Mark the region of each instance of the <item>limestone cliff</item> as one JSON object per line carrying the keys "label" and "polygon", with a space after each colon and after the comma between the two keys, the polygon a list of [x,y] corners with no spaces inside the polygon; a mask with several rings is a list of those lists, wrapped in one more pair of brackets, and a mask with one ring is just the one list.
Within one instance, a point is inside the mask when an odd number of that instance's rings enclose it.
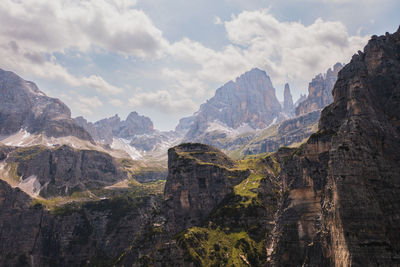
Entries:
{"label": "limestone cliff", "polygon": [[149,227],[159,209],[160,200],[156,192],[140,197],[128,190],[117,192],[118,196],[111,198],[110,194],[102,200],[73,203],[48,209],[38,201],[34,201],[26,194],[17,188],[12,188],[6,183],[0,180],[0,266],[113,266],[128,247],[140,236],[146,236],[149,232]]}
{"label": "limestone cliff", "polygon": [[333,101],[332,94],[332,90],[334,86],[337,79],[338,72],[342,69],[343,65],[340,63],[336,63],[333,68],[328,69],[324,75],[320,74],[313,78],[311,82],[309,83],[307,99],[297,105],[295,110],[296,116],[304,114],[318,109],[322,109]]}
{"label": "limestone cliff", "polygon": [[128,178],[128,175],[109,154],[92,150],[77,150],[65,145],[54,148],[50,148],[42,146],[38,146],[22,148],[8,148],[9,151],[0,163],[3,164],[3,170],[0,174],[2,179],[13,179],[13,183],[22,188],[28,193],[32,195],[39,195],[47,198],[57,196],[71,195],[72,193],[107,186]]}
{"label": "limestone cliff", "polygon": [[280,266],[334,266],[396,266],[400,264],[399,221],[398,211],[400,204],[400,130],[399,126],[400,64],[400,28],[396,33],[378,37],[374,35],[363,51],[353,56],[352,61],[340,71],[333,92],[334,102],[322,111],[318,132],[312,135],[306,144],[293,152],[282,162],[281,175],[283,190],[288,191],[288,198],[284,203],[278,217],[271,257],[271,265]]}
{"label": "limestone cliff", "polygon": [[169,207],[167,217],[171,231],[178,232],[192,226],[200,225],[208,215],[224,198],[228,193],[232,192],[234,185],[238,184],[250,174],[246,171],[235,168],[236,164],[221,152],[209,146],[200,144],[183,144],[168,150],[168,169],[169,171],[164,196],[167,206]]}
{"label": "limestone cliff", "polygon": [[0,135],[10,135],[16,133],[22,129],[26,130],[30,133],[43,133],[49,137],[53,137],[74,136],[84,140],[93,141],[89,133],[71,119],[71,111],[65,104],[58,99],[48,97],[32,82],[26,81],[14,73],[0,69]]}

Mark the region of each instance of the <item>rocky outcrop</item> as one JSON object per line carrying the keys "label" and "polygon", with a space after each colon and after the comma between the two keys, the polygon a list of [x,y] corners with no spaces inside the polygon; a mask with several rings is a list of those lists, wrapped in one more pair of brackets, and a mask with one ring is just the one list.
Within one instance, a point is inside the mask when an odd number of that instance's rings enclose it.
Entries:
{"label": "rocky outcrop", "polygon": [[124,172],[113,158],[109,154],[92,150],[77,150],[64,145],[53,149],[41,146],[37,146],[24,148],[18,148],[8,154],[5,163],[11,165],[16,164],[16,174],[20,179],[18,186],[25,188],[29,194],[47,197],[70,195],[75,192],[83,191],[89,189],[101,188],[105,186],[111,185],[128,177],[127,173]]}
{"label": "rocky outcrop", "polygon": [[169,149],[168,154],[168,175],[164,195],[167,207],[167,217],[170,231],[178,232],[192,226],[199,225],[209,214],[224,198],[228,194],[232,192],[233,186],[239,183],[249,175],[248,171],[235,169],[236,164],[221,152],[207,145],[188,143]]}
{"label": "rocky outcrop", "polygon": [[286,120],[281,123],[276,127],[271,127],[271,129],[267,129],[258,136],[253,138],[242,146],[243,155],[266,153],[267,152],[274,152],[283,146],[289,146],[306,141],[308,137],[316,131],[320,115],[320,109],[312,112],[302,115],[292,119]]}
{"label": "rocky outcrop", "polygon": [[300,96],[298,100],[294,103],[294,108],[295,108],[301,103],[307,99],[307,96],[304,94],[300,94]]}
{"label": "rocky outcrop", "polygon": [[126,197],[124,192],[119,192],[120,197],[98,201],[93,201],[77,204],[68,204],[50,211],[37,202],[33,202],[29,196],[17,188],[12,188],[6,183],[0,180],[0,227],[1,231],[0,238],[0,266],[113,266],[126,249],[139,237],[148,235],[150,222],[154,220],[154,215],[159,209],[160,200],[155,195],[138,198]]}
{"label": "rocky outcrop", "polygon": [[292,117],[294,112],[294,108],[292,96],[290,90],[289,84],[287,83],[286,82],[284,89],[284,97],[283,108],[283,112],[289,116],[290,117]]}
{"label": "rocky outcrop", "polygon": [[304,114],[318,109],[322,109],[333,101],[332,94],[332,90],[334,86],[337,79],[338,72],[342,69],[343,65],[340,63],[336,63],[333,67],[333,69],[329,69],[324,75],[320,74],[313,78],[309,84],[308,91],[308,96],[306,100],[298,104],[295,110],[296,116]]}
{"label": "rocky outcrop", "polygon": [[128,139],[128,140],[132,138],[137,135],[150,134],[154,132],[153,123],[150,118],[140,115],[136,112],[131,112],[123,122],[118,115],[109,118],[103,119],[94,123],[88,122],[83,117],[79,117],[75,118],[76,122],[90,133],[96,141],[106,144],[111,144],[114,137]]}
{"label": "rocky outcrop", "polygon": [[180,119],[178,124],[175,128],[175,131],[179,133],[183,133],[185,134],[191,127],[194,122],[195,118],[194,116],[189,116],[191,117],[187,117]]}
{"label": "rocky outcrop", "polygon": [[216,122],[229,128],[235,129],[246,124],[254,129],[267,127],[269,125],[280,116],[281,108],[280,104],[275,95],[275,90],[269,77],[265,72],[259,69],[255,68],[237,78],[235,82],[231,81],[227,83],[223,86],[217,89],[215,96],[210,99],[206,103],[202,104],[199,111],[195,113],[195,117],[194,121],[186,135],[186,140],[193,141],[200,135],[207,131],[210,123]]}
{"label": "rocky outcrop", "polygon": [[6,71],[0,69],[0,135],[10,135],[24,129],[30,133],[43,133],[49,137],[53,137],[74,136],[84,140],[92,141],[91,135],[71,119],[71,111],[64,103],[57,99],[48,97],[42,92],[38,88],[33,82],[25,81],[17,75],[12,72]]}

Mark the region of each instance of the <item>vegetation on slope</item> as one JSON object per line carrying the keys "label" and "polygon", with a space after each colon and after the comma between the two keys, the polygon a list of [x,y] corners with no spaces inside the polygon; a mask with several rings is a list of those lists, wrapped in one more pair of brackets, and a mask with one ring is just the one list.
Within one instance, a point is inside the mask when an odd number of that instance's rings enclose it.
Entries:
{"label": "vegetation on slope", "polygon": [[[236,168],[241,170],[245,169],[249,169],[251,174],[243,181],[234,187],[234,191],[226,197],[220,205],[211,214],[202,227],[193,227],[181,233],[176,237],[178,246],[184,249],[194,263],[198,266],[258,266],[265,262],[266,237],[272,230],[272,225],[270,224],[276,211],[278,201],[281,195],[276,177],[280,171],[280,166],[273,154],[263,154],[265,155],[248,156],[244,159],[237,162]],[[270,184],[271,191],[265,192],[263,184],[266,183]]]}

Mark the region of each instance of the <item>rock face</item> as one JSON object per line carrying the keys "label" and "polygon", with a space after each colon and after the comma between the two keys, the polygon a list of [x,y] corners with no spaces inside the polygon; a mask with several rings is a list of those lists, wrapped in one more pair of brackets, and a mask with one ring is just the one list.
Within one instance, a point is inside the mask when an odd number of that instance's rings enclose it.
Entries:
{"label": "rock face", "polygon": [[301,265],[312,266],[396,266],[400,264],[400,220],[398,214],[400,203],[400,117],[400,28],[396,33],[378,37],[374,35],[362,52],[353,56],[352,61],[340,71],[333,92],[334,102],[322,111],[318,132],[312,136],[304,146],[287,157],[282,163],[281,175],[284,188],[289,194],[279,214],[270,263],[277,266]]}
{"label": "rock face", "polygon": [[154,131],[153,122],[147,117],[139,115],[137,112],[131,112],[127,117],[125,121],[121,121],[118,115],[109,118],[103,119],[94,123],[87,122],[83,117],[78,117],[74,119],[78,124],[84,128],[92,135],[95,140],[105,144],[111,144],[113,140],[113,137],[123,138],[126,139],[130,139],[136,135],[149,134]]}
{"label": "rock face", "polygon": [[8,154],[5,164],[16,165],[16,174],[20,179],[19,186],[25,188],[33,195],[38,195],[46,197],[70,195],[74,192],[104,187],[128,178],[127,174],[121,170],[114,159],[108,154],[92,150],[76,150],[70,147],[64,145],[54,149],[39,146],[16,149]]}
{"label": "rock face", "polygon": [[294,112],[293,108],[294,108],[292,96],[290,90],[289,84],[287,83],[285,84],[284,93],[283,111],[283,112],[289,116],[290,117],[292,116]]}
{"label": "rock face", "polygon": [[338,72],[342,69],[343,65],[340,63],[336,63],[333,67],[333,69],[328,69],[325,75],[320,74],[315,77],[309,84],[308,92],[309,92],[308,96],[306,100],[298,104],[295,112],[296,116],[304,114],[318,109],[322,109],[333,101],[332,94],[332,90],[337,79]]}
{"label": "rock face", "polygon": [[300,94],[300,96],[298,100],[294,103],[294,108],[295,108],[301,103],[307,99],[307,96],[304,94]]}
{"label": "rock face", "polygon": [[180,119],[178,124],[175,129],[176,132],[181,133],[186,133],[191,127],[194,122],[195,118],[194,116],[189,116],[191,117],[187,117]]}
{"label": "rock face", "polygon": [[0,135],[10,135],[15,133],[22,129],[26,130],[30,133],[43,133],[49,137],[75,136],[83,140],[92,140],[91,135],[71,119],[71,113],[69,109],[64,103],[57,99],[48,97],[42,92],[38,88],[34,83],[24,80],[12,72],[6,71],[0,69]]}
{"label": "rock face", "polygon": [[270,130],[274,132],[263,138],[259,137],[257,138],[253,138],[249,143],[245,144],[245,149],[243,153],[244,155],[265,153],[270,152],[274,152],[278,150],[281,146],[289,146],[295,143],[299,143],[304,141],[312,134],[317,130],[318,121],[320,117],[320,109],[312,112],[299,116],[295,118],[283,121],[282,123],[278,125],[276,131],[274,131],[275,129]]}
{"label": "rock face", "polygon": [[139,135],[143,134],[150,133],[154,130],[153,123],[150,118],[143,116],[140,115],[136,112],[131,112],[126,119],[126,120],[121,123],[121,126],[119,131],[117,135],[118,136],[122,138],[128,138],[134,135]]}
{"label": "rock face", "polygon": [[168,171],[169,171],[165,188],[164,196],[168,210],[167,217],[171,231],[178,232],[189,227],[200,224],[217,205],[222,201],[225,196],[233,190],[233,186],[238,184],[249,175],[248,171],[239,170],[235,169],[235,163],[224,155],[223,153],[209,146],[200,144],[192,144],[188,143],[169,149],[168,154]]}
{"label": "rock face", "polygon": [[161,202],[155,196],[151,196],[137,199],[121,198],[103,200],[83,203],[82,206],[71,204],[49,211],[39,204],[32,203],[32,199],[26,194],[17,188],[13,189],[6,183],[0,180],[0,228],[2,232],[0,236],[0,266],[113,266],[118,258],[123,254],[126,248],[130,246],[137,236],[144,236],[149,231],[148,227],[154,213],[158,208],[157,203]]}
{"label": "rock face", "polygon": [[204,133],[212,122],[216,122],[229,128],[235,129],[246,124],[254,129],[260,128],[264,128],[270,124],[279,117],[281,110],[280,104],[275,95],[275,90],[270,79],[265,72],[256,68],[238,77],[235,82],[231,81],[227,83],[223,86],[217,89],[215,96],[200,106],[200,110],[196,113],[194,121],[186,135],[186,139],[192,141],[198,136]]}

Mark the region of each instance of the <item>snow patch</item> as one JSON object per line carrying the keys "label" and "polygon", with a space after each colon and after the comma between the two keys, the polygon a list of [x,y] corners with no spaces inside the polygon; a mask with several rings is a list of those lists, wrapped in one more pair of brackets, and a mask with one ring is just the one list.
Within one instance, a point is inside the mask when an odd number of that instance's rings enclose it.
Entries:
{"label": "snow patch", "polygon": [[213,131],[225,133],[230,138],[232,138],[244,133],[252,132],[256,131],[256,130],[246,123],[242,124],[237,128],[236,129],[232,128],[221,122],[217,120],[216,120],[210,123],[209,122],[206,132],[213,132]]}
{"label": "snow patch", "polygon": [[21,190],[30,195],[36,197],[38,196],[42,187],[39,181],[38,180],[36,175],[32,175],[30,176],[24,180],[20,180],[22,181],[17,185]]}
{"label": "snow patch", "polygon": [[276,124],[277,120],[277,117],[275,117],[272,122],[269,126],[271,126],[275,124]]}
{"label": "snow patch", "polygon": [[113,141],[110,148],[122,150],[124,151],[134,160],[138,159],[143,157],[142,153],[138,150],[130,145],[130,141],[126,139],[120,138],[113,138]]}

